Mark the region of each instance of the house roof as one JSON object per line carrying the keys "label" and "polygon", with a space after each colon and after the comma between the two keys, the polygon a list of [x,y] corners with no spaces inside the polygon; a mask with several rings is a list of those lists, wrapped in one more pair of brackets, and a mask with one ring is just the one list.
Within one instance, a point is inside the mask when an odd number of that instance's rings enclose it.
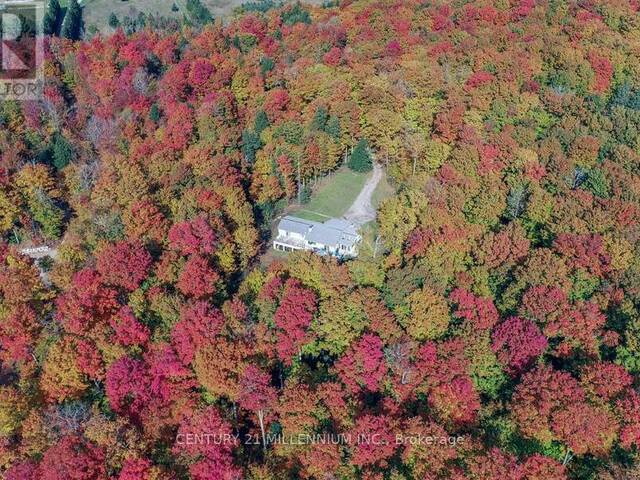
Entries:
{"label": "house roof", "polygon": [[319,223],[302,219],[300,218],[289,216],[284,216],[279,223],[278,228],[286,231],[299,234],[305,236],[314,225],[319,225]]}
{"label": "house roof", "polygon": [[323,223],[325,226],[341,230],[346,234],[357,236],[358,234],[356,227],[351,223],[343,219],[332,218]]}
{"label": "house roof", "polygon": [[358,242],[360,237],[357,233],[356,227],[345,220],[332,218],[323,223],[306,220],[290,216],[283,217],[278,226],[279,229],[303,235],[308,242],[318,243],[324,245],[335,247],[339,245],[351,246]]}
{"label": "house roof", "polygon": [[338,244],[342,235],[341,231],[337,229],[328,227],[323,224],[313,227],[307,236],[307,240],[311,242],[334,246]]}

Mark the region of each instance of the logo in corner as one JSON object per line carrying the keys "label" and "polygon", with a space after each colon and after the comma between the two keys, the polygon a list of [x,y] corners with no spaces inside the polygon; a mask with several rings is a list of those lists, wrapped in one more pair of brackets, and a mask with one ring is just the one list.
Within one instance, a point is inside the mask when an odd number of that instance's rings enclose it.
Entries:
{"label": "logo in corner", "polygon": [[41,96],[44,80],[43,75],[43,22],[44,0],[0,0],[0,100],[38,100]]}

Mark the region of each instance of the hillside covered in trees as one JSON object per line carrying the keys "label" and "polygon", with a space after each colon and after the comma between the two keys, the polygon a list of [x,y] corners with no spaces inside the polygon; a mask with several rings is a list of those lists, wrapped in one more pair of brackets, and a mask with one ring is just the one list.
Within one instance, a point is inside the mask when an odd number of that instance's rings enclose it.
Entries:
{"label": "hillside covered in trees", "polygon": [[[636,0],[480,0],[476,1],[348,0],[317,6],[269,7],[271,2],[254,2],[233,20],[200,26],[154,20],[139,29],[77,41],[56,37],[46,38],[46,89],[42,102],[0,102],[0,469],[5,480],[297,480],[632,480],[640,475],[640,3]],[[347,162],[358,144],[368,144],[392,181],[396,193],[378,208],[379,243],[348,263],[299,252],[264,267],[260,263],[274,219],[305,188]],[[56,249],[54,259],[30,260],[19,249],[45,243]]]}

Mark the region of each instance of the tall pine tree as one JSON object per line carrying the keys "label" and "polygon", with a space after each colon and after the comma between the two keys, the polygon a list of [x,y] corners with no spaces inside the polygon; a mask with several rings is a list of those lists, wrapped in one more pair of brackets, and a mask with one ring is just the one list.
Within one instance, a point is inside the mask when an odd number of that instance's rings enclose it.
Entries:
{"label": "tall pine tree", "polygon": [[80,35],[82,23],[82,10],[77,0],[70,0],[66,12],[61,28],[60,35],[65,38],[72,39],[78,39]]}
{"label": "tall pine tree", "polygon": [[369,148],[368,143],[366,139],[361,139],[356,146],[353,151],[348,161],[348,167],[352,170],[358,172],[369,172],[372,168],[372,161]]}
{"label": "tall pine tree", "polygon": [[58,22],[61,12],[61,8],[58,0],[49,0],[47,3],[46,10],[43,21],[43,30],[46,35],[55,35],[57,32]]}

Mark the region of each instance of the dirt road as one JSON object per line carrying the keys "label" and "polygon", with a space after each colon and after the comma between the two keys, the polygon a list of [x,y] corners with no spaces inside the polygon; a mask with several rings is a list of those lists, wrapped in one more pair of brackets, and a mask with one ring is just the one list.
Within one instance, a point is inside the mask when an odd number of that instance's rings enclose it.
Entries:
{"label": "dirt road", "polygon": [[368,179],[360,193],[351,206],[344,215],[345,219],[351,222],[356,226],[359,227],[376,218],[376,210],[372,203],[372,196],[384,173],[382,168],[379,164],[374,163],[372,176]]}

